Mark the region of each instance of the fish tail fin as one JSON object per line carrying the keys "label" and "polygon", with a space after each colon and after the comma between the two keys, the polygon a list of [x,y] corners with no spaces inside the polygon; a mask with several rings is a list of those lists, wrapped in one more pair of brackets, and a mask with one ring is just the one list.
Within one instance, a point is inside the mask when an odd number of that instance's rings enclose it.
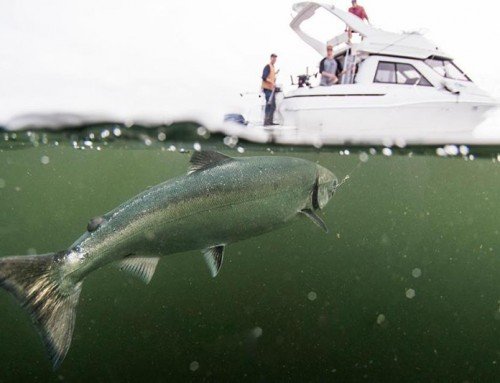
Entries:
{"label": "fish tail fin", "polygon": [[61,266],[61,252],[42,255],[32,256],[17,256],[0,258],[0,286],[10,292],[29,313],[41,336],[54,369],[57,369],[65,357],[70,346],[73,332],[76,314],[76,308],[81,290],[81,283],[66,283],[62,287],[62,279],[58,272]]}

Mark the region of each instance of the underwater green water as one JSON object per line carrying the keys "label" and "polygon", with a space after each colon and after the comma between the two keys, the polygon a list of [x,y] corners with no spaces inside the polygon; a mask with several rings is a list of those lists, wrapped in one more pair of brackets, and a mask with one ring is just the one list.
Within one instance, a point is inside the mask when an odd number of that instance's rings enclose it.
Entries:
{"label": "underwater green water", "polygon": [[[299,381],[378,382],[489,382],[500,381],[500,165],[496,159],[500,148],[490,148],[472,157],[436,155],[436,149],[394,149],[391,156],[365,148],[328,148],[318,149],[278,147],[241,143],[232,148],[223,144],[221,137],[198,141],[203,149],[215,149],[231,156],[286,155],[315,161],[334,172],[340,180],[349,175],[321,215],[331,232],[326,234],[304,217],[279,230],[228,246],[221,273],[213,280],[199,251],[170,255],[162,259],[149,286],[109,265],[86,278],[77,312],[76,328],[70,350],[60,369],[53,372],[42,345],[28,315],[4,290],[0,291],[0,382],[27,381],[100,381],[104,382],[225,381],[273,382]],[[175,142],[175,152],[168,136],[154,142],[127,140],[124,135],[109,144],[93,144],[93,149],[75,149],[67,135],[52,133],[43,142],[6,138],[0,145],[0,256],[45,253],[65,249],[84,232],[89,219],[107,212],[148,187],[186,172],[190,155],[194,141]]]}

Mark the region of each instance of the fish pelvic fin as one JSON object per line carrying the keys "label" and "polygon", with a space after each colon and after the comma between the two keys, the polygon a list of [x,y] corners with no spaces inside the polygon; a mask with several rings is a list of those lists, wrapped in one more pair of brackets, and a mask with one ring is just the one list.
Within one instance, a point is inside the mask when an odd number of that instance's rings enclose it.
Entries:
{"label": "fish pelvic fin", "polygon": [[150,257],[130,256],[125,258],[118,263],[118,267],[122,270],[126,271],[142,280],[145,284],[149,284],[155,272],[157,265],[159,261],[159,257]]}
{"label": "fish pelvic fin", "polygon": [[309,209],[304,209],[299,212],[301,213],[307,217],[315,224],[319,227],[326,233],[330,232],[329,231],[325,223],[324,222],[313,210]]}
{"label": "fish pelvic fin", "polygon": [[219,245],[204,250],[203,253],[206,262],[212,277],[216,277],[221,269],[223,261],[223,256],[225,245]]}
{"label": "fish pelvic fin", "polygon": [[76,316],[76,310],[81,290],[81,282],[76,284],[66,283],[63,289],[61,285],[62,279],[57,272],[60,266],[62,252],[33,256],[17,256],[0,258],[0,286],[10,292],[29,313],[35,326],[40,334],[54,369],[58,368],[64,359],[70,347]]}

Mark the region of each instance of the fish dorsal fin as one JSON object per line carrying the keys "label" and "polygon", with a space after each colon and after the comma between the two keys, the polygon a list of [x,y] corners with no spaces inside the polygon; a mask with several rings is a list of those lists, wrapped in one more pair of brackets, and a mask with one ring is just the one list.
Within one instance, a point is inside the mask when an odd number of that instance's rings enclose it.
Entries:
{"label": "fish dorsal fin", "polygon": [[327,233],[328,233],[328,229],[326,225],[322,219],[313,211],[310,209],[304,209],[300,212],[312,220],[312,222],[313,222]]}
{"label": "fish dorsal fin", "polygon": [[211,273],[212,277],[216,277],[222,265],[223,259],[223,254],[225,246],[223,245],[219,245],[214,247],[209,248],[203,251],[204,257],[207,264]]}
{"label": "fish dorsal fin", "polygon": [[190,166],[188,170],[188,174],[215,166],[219,164],[232,158],[230,157],[215,151],[198,151],[200,152],[195,152],[192,156],[190,160]]}
{"label": "fish dorsal fin", "polygon": [[148,284],[151,280],[155,272],[156,267],[159,261],[159,257],[143,257],[129,256],[119,262],[118,267],[119,265],[120,270],[124,270],[141,279],[144,283]]}

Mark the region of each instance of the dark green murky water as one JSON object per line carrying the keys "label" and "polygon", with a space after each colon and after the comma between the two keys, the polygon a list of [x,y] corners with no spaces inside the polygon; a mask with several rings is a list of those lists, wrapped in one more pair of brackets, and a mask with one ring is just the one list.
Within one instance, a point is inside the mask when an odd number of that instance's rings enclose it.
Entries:
{"label": "dark green murky water", "polygon": [[215,149],[232,156],[287,155],[319,162],[340,177],[350,176],[324,210],[323,217],[331,232],[327,235],[305,218],[277,231],[229,246],[220,275],[212,280],[200,252],[176,254],[163,258],[149,286],[109,265],[90,275],[84,283],[72,346],[61,368],[54,373],[28,316],[5,291],[0,291],[0,382],[23,381],[240,381],[439,382],[491,382],[500,380],[500,165],[497,159],[500,148],[462,148],[463,156],[437,156],[435,148],[376,150],[376,155],[367,148],[291,148],[241,143],[231,148],[215,136],[207,140],[195,134],[180,137],[163,130],[126,135],[126,130],[102,138],[102,127],[80,133],[5,134],[0,145],[0,256],[65,250],[85,229],[88,219],[110,210],[148,187],[186,172],[190,155],[195,141],[204,149]]}

